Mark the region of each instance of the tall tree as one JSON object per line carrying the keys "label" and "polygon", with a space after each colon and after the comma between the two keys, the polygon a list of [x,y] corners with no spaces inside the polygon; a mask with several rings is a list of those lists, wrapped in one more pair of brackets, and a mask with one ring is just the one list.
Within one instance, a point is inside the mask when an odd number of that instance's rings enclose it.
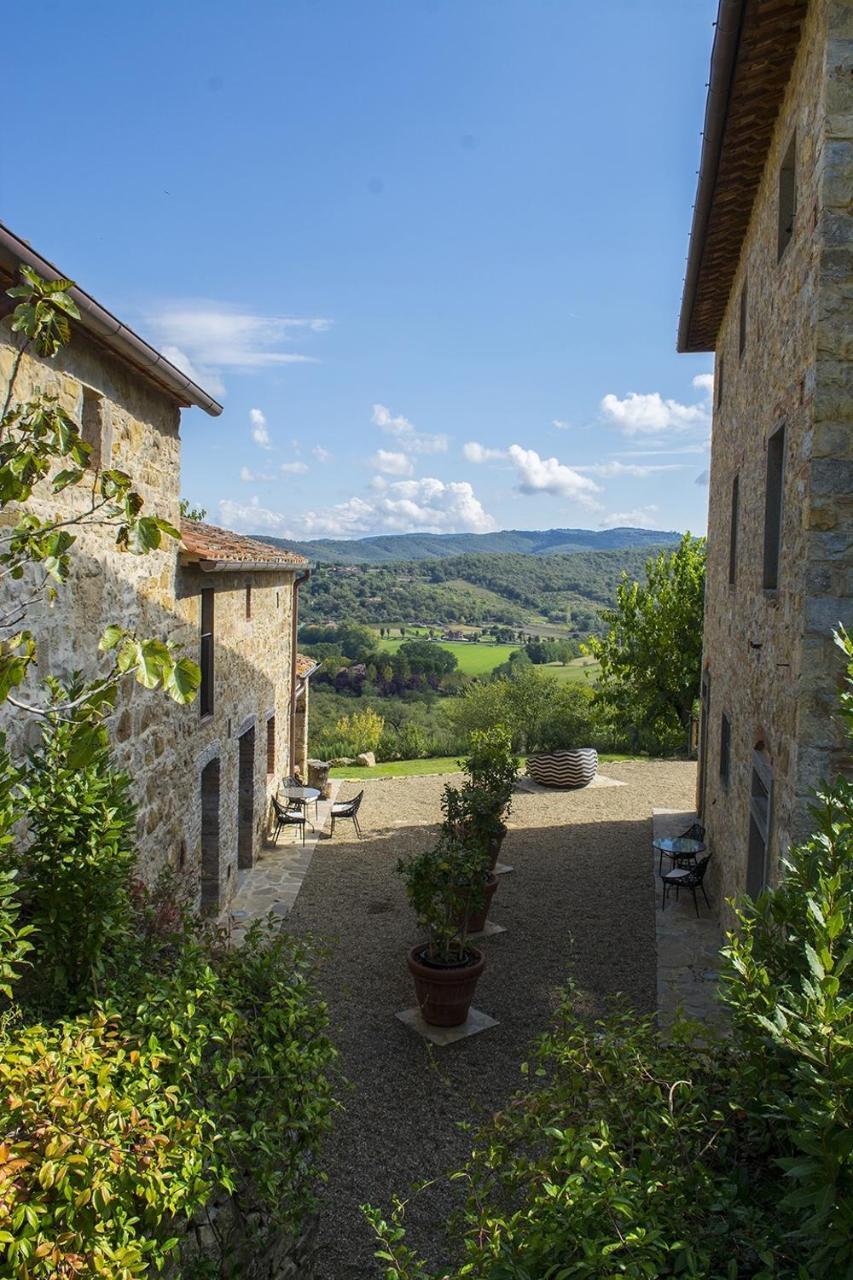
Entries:
{"label": "tall tree", "polygon": [[595,695],[620,727],[634,735],[638,747],[665,752],[676,751],[686,743],[690,720],[700,681],[705,570],[705,540],[687,534],[673,553],[662,552],[646,564],[646,582],[631,581],[625,575],[617,590],[616,607],[603,615],[610,631],[601,639],[591,639],[586,649],[602,664]]}

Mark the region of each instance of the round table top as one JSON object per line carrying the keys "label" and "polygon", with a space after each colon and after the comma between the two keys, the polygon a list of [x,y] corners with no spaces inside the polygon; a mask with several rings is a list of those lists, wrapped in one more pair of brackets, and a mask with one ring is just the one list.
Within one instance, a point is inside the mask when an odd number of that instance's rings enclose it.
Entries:
{"label": "round table top", "polygon": [[319,798],[321,794],[320,790],[309,786],[289,785],[284,785],[283,790],[286,797],[292,800],[313,801]]}
{"label": "round table top", "polygon": [[664,838],[653,841],[653,847],[657,850],[666,854],[671,854],[679,856],[688,856],[695,855],[704,851],[706,846],[702,841],[684,837],[677,837],[673,838]]}

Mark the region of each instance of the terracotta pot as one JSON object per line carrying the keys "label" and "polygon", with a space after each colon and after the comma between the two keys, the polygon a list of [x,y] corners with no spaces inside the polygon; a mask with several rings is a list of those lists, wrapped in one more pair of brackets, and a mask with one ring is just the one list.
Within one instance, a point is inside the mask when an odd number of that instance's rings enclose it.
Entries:
{"label": "terracotta pot", "polygon": [[448,1027],[459,1026],[466,1021],[476,986],[485,966],[485,958],[482,952],[476,948],[471,948],[469,952],[472,962],[464,965],[444,966],[423,963],[421,956],[425,949],[424,943],[410,949],[407,958],[408,967],[413,977],[417,1001],[422,1016],[429,1025]]}
{"label": "terracotta pot", "polygon": [[502,846],[507,833],[507,827],[502,823],[499,833],[492,837],[488,844],[487,850],[488,854],[488,867],[489,871],[493,871],[497,863]]}
{"label": "terracotta pot", "polygon": [[[482,907],[477,911],[469,912],[467,923],[467,933],[479,933],[484,929],[490,908],[491,902],[498,886],[498,881],[496,876],[490,873],[484,887]],[[464,923],[460,915],[460,926]]]}

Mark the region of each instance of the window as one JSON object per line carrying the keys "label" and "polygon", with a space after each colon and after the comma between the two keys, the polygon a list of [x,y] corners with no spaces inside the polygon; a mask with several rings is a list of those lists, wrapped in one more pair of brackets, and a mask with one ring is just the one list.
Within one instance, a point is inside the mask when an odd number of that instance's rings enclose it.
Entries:
{"label": "window", "polygon": [[762,744],[758,744],[753,753],[749,807],[749,821],[746,878],[746,890],[751,897],[756,898],[767,885],[767,854],[770,836],[773,771],[764,754]]}
{"label": "window", "polygon": [[209,588],[201,590],[200,649],[200,666],[201,674],[200,697],[200,715],[204,717],[213,713],[214,705],[214,589]]}
{"label": "window", "polygon": [[245,614],[246,620],[251,620],[252,616],[252,586],[247,586],[245,590]]}
{"label": "window", "polygon": [[88,466],[95,470],[110,466],[111,441],[109,437],[106,408],[103,396],[92,388],[84,386],[80,428],[81,437],[90,448]]}
{"label": "window", "polygon": [[739,508],[739,475],[735,475],[732,484],[730,512],[729,566],[728,579],[730,585],[735,585],[736,581]]}
{"label": "window", "polygon": [[739,312],[739,356],[742,357],[746,348],[747,334],[748,292],[748,281],[745,277],[740,297]]}
{"label": "window", "polygon": [[783,492],[785,437],[785,429],[783,425],[777,429],[768,441],[767,454],[763,571],[763,588],[769,590],[776,589],[778,585],[783,509]]}
{"label": "window", "polygon": [[220,906],[220,760],[215,759],[206,765],[201,774],[201,904],[204,911],[217,912]]}
{"label": "window", "polygon": [[276,728],[275,715],[268,717],[266,728],[266,769],[268,777],[275,773],[276,741]]}
{"label": "window", "polygon": [[781,260],[792,238],[797,204],[796,163],[796,139],[794,135],[791,140],[781,166],[779,174],[778,197],[778,227],[777,260]]}
{"label": "window", "polygon": [[730,776],[731,732],[730,721],[724,713],[721,715],[720,732],[719,771],[721,780],[726,788],[728,788]]}
{"label": "window", "polygon": [[724,372],[724,362],[721,356],[717,362],[716,370],[717,376],[716,399],[716,406],[719,410],[721,408],[723,396]]}

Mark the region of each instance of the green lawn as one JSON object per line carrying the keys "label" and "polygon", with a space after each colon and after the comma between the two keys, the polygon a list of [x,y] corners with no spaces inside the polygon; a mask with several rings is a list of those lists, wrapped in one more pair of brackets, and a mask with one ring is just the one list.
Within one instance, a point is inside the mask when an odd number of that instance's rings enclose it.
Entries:
{"label": "green lawn", "polygon": [[595,683],[600,670],[600,665],[596,660],[588,658],[578,658],[564,666],[557,664],[549,664],[541,666],[537,669],[555,677],[559,680],[570,683]]}
{"label": "green lawn", "polygon": [[[478,676],[487,674],[495,668],[508,660],[510,654],[516,651],[519,646],[484,642],[448,641],[434,641],[441,647],[456,655],[459,670],[467,675]],[[417,637],[409,635],[403,637],[383,638],[378,641],[378,649],[389,652],[396,652],[404,641]]]}
{"label": "green lawn", "polygon": [[[366,779],[446,774],[459,772],[459,756],[454,756],[381,763],[372,768],[356,766],[342,766],[331,769],[329,777],[356,781]],[[598,753],[600,763],[615,762],[642,758],[615,754]],[[520,771],[525,772],[526,760],[523,756],[520,760]]]}

